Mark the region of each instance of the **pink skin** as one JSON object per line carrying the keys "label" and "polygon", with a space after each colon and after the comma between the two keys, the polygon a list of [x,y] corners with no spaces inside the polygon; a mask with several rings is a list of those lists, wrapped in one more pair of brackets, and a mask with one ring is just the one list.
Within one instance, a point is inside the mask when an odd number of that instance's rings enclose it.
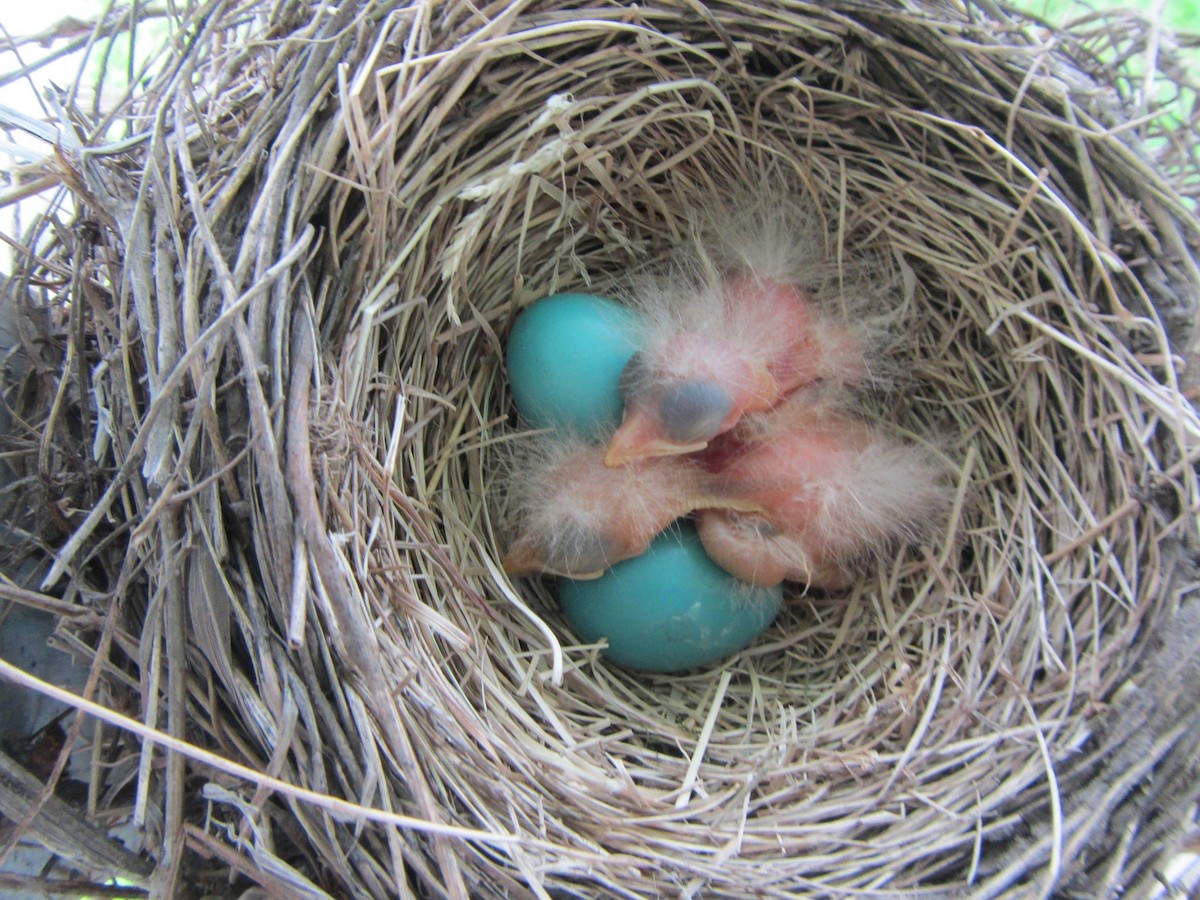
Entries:
{"label": "pink skin", "polygon": [[[849,566],[854,560],[900,541],[911,540],[946,510],[950,498],[939,464],[918,448],[893,441],[867,424],[837,413],[801,392],[769,413],[749,418],[729,436],[718,441],[704,454],[702,463],[711,474],[713,495],[726,498],[726,508],[701,511],[698,531],[710,556],[733,574],[762,585],[790,579],[829,589],[842,589],[850,584]],[[734,499],[743,512],[729,511]]]}
{"label": "pink skin", "polygon": [[754,310],[754,318],[770,326],[761,339],[775,348],[766,361],[766,367],[778,383],[781,397],[785,397],[798,388],[822,379],[852,382],[865,376],[866,367],[861,348],[851,332],[822,318],[805,292],[794,285],[776,281],[743,277],[730,281],[726,290],[730,305]]}
{"label": "pink skin", "polygon": [[714,477],[716,494],[738,497],[745,507],[761,510],[761,514],[751,519],[732,517],[722,511],[701,516],[700,533],[710,556],[734,574],[758,584],[772,584],[784,580],[797,580],[824,587],[844,587],[847,579],[838,562],[856,554],[861,548],[861,534],[847,519],[854,511],[843,501],[831,508],[841,484],[845,481],[871,436],[867,426],[835,415],[797,415],[784,408],[780,414],[784,421],[767,423],[765,435],[755,435],[731,451]]}
{"label": "pink skin", "polygon": [[762,346],[776,348],[764,361],[766,368],[776,380],[781,397],[820,376],[821,349],[813,337],[818,323],[816,312],[801,291],[792,285],[743,277],[730,282],[725,290],[730,309],[752,311],[755,320],[763,324]]}

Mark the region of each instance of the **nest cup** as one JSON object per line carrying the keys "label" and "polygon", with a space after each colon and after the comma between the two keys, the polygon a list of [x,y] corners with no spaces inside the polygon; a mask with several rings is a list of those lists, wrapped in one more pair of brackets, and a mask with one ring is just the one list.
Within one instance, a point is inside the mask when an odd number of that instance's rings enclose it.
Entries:
{"label": "nest cup", "polygon": [[[64,315],[62,358],[29,376],[26,419],[42,431],[10,455],[33,472],[43,446],[63,476],[24,496],[31,534],[53,550],[44,590],[101,616],[64,616],[59,630],[99,673],[103,702],[186,744],[156,745],[118,727],[103,730],[97,747],[129,764],[92,772],[100,815],[142,821],[156,889],[255,887],[280,896],[734,896],[941,891],[982,895],[1149,883],[1188,808],[1168,793],[1196,707],[1170,657],[1188,636],[1197,421],[1185,383],[1197,292],[1194,133],[1147,116],[1119,62],[1142,25],[1058,35],[995,6],[857,2],[836,11],[778,3],[580,7],[565,4],[243,7],[180,19],[163,69],[121,107],[139,141],[93,153],[79,140],[45,165],[74,192],[83,228],[37,252],[11,282]],[[883,561],[844,595],[791,592],[783,615],[760,641],[719,666],[668,677],[625,672],[574,641],[545,585],[504,576],[499,466],[515,428],[502,364],[505,333],[523,306],[554,291],[604,291],[689,239],[693,212],[784,187],[801,192],[826,218],[815,229],[830,271],[871,286],[873,311],[895,327],[882,355],[902,380],[878,405],[912,441],[939,435],[960,489],[946,529],[918,547]],[[79,434],[106,434],[84,466]]]}

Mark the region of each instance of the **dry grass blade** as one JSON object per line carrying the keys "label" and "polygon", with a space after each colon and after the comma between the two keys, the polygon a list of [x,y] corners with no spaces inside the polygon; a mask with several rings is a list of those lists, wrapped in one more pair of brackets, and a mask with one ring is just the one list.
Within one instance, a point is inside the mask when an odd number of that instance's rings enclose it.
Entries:
{"label": "dry grass blade", "polygon": [[[184,885],[310,896],[763,896],[993,893],[1148,883],[1173,837],[1136,799],[1151,770],[1176,786],[1190,769],[1180,728],[1196,716],[1193,666],[1167,678],[1147,648],[1190,615],[1199,502],[1196,332],[1199,163],[1189,80],[1172,41],[1152,22],[1092,19],[1055,33],[994,3],[673,3],[316,4],[220,3],[153,13],[169,33],[161,59],[103,109],[75,86],[41,123],[0,111],[0,125],[57,141],[5,186],[4,199],[44,192],[54,209],[7,242],[21,250],[5,296],[30,298],[24,367],[5,376],[8,557],[45,560],[45,585],[0,584],[0,598],[60,614],[62,639],[92,663],[108,722],[90,787],[91,809],[142,823],[159,893]],[[959,490],[947,530],[839,596],[795,594],[765,639],[715,669],[662,678],[618,670],[571,636],[546,584],[508,581],[501,570],[502,464],[516,442],[502,362],[505,333],[522,306],[556,290],[619,291],[630,273],[687,243],[698,214],[790,190],[818,212],[812,245],[834,296],[884,324],[872,408],[955,465]],[[1139,765],[1120,775],[1103,760],[1141,728]],[[138,7],[91,30],[94,53],[114,29],[138,30]],[[1170,690],[1172,720],[1143,705]],[[1102,828],[1097,810],[1113,810],[1125,828]]]}
{"label": "dry grass blade", "polygon": [[[104,832],[89,823],[80,821],[77,812],[68,804],[54,796],[42,798],[43,785],[8,754],[0,752],[0,811],[17,828],[31,832],[47,847],[84,870],[110,877],[119,877],[137,886],[146,886],[153,868],[151,864],[107,837]],[[5,832],[11,827],[7,822]]]}

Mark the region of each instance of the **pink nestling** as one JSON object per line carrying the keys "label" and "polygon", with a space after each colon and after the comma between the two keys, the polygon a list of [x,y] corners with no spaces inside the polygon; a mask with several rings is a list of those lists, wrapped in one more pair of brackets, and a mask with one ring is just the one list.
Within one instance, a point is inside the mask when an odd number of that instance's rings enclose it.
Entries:
{"label": "pink nestling", "polygon": [[685,256],[665,275],[645,278],[631,286],[632,297],[646,322],[643,345],[627,365],[621,385],[625,414],[604,458],[610,467],[645,458],[695,452],[735,426],[743,416],[771,409],[795,389],[813,383],[852,383],[866,376],[867,330],[827,302],[817,302],[816,283],[824,294],[837,294],[825,266],[815,262],[811,236],[796,220],[799,214],[785,204],[781,208],[742,216],[728,228],[702,238],[695,259]]}
{"label": "pink nestling", "polygon": [[846,588],[863,561],[928,535],[945,514],[952,498],[946,468],[931,450],[898,440],[880,429],[843,412],[830,400],[802,390],[769,413],[748,417],[736,431],[719,442],[706,453],[713,483],[709,492],[724,498],[724,508],[709,508],[698,513],[698,530],[707,554],[730,573],[761,586],[788,580],[830,589]]}
{"label": "pink nestling", "polygon": [[541,572],[581,579],[597,577],[617,562],[643,554],[655,536],[696,509],[723,502],[710,496],[711,475],[694,458],[678,457],[648,459],[615,469],[604,465],[604,447],[562,434],[546,434],[530,440],[511,465],[506,487],[512,538],[502,564],[510,576]]}

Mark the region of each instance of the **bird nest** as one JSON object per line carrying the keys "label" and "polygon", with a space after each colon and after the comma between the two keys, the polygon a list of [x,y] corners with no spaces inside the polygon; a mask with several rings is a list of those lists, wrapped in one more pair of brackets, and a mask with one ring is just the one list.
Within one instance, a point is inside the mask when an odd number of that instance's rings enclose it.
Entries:
{"label": "bird nest", "polygon": [[[73,705],[90,714],[66,742],[93,746],[88,812],[96,822],[134,821],[155,870],[126,877],[169,896],[187,884],[226,894],[257,886],[272,896],[660,896],[1091,891],[1151,884],[1190,811],[1188,730],[1196,725],[1193,580],[1199,420],[1189,401],[1191,330],[1198,295],[1195,128],[1177,117],[1187,90],[1170,41],[1152,22],[1091,19],[1060,33],[996,5],[860,1],[831,8],[773,3],[263,4],[205,6],[171,21],[164,53],[107,116],[62,93],[50,136],[57,145],[20,183],[59,192],[54,209],[27,230],[9,292],[31,308],[30,366],[6,394],[18,415],[5,452],[17,476],[5,497],[24,537],[5,552],[46,560],[35,584],[4,583],[3,598],[56,613],[60,640],[92,669]],[[505,577],[497,494],[505,446],[520,439],[502,367],[505,334],[522,307],[557,290],[603,291],[687,241],[693,211],[779,191],[776,176],[813,203],[824,261],[870,283],[873,309],[896,324],[882,353],[898,378],[876,404],[913,441],[935,433],[954,464],[954,510],[933,539],[884,561],[844,593],[789,589],[781,617],[758,642],[719,665],[669,676],[625,671],[573,637],[544,582]],[[137,23],[129,16],[97,24],[92,41]],[[54,690],[4,664],[3,675],[44,693]]]}

